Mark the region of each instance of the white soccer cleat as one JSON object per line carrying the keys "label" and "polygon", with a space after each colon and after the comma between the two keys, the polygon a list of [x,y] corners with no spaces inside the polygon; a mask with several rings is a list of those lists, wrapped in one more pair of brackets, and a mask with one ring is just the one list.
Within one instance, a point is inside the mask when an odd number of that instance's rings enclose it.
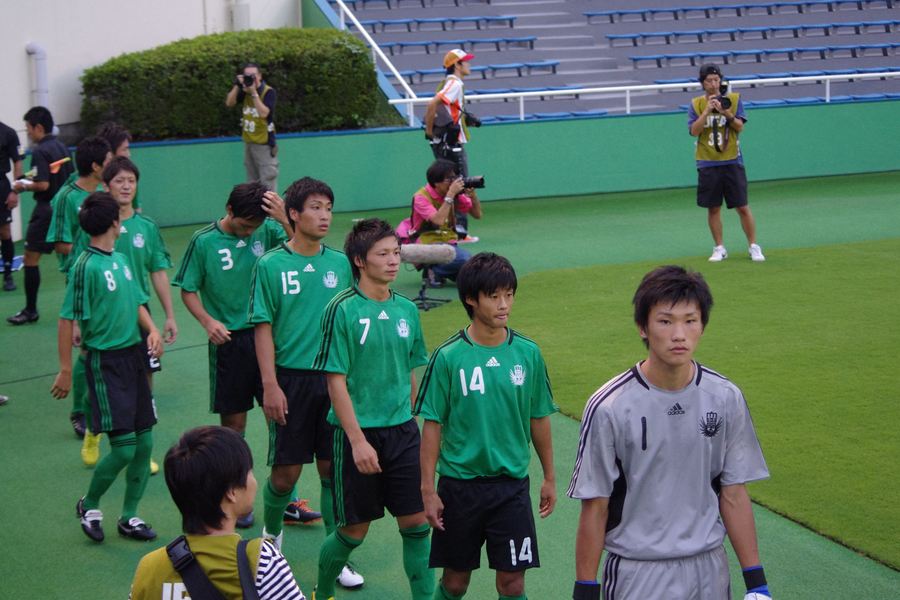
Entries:
{"label": "white soccer cleat", "polygon": [[723,245],[714,246],[714,250],[708,260],[710,262],[721,262],[728,257],[727,251]]}
{"label": "white soccer cleat", "polygon": [[766,260],[759,245],[754,243],[749,246],[749,254],[752,261],[757,262],[762,262]]}
{"label": "white soccer cleat", "polygon": [[282,551],[283,537],[284,531],[280,532],[277,536],[273,536],[266,531],[265,527],[263,527],[261,537],[266,540],[270,541],[280,552]]}
{"label": "white soccer cleat", "polygon": [[336,579],[337,583],[346,589],[357,589],[363,586],[364,582],[363,576],[358,573],[347,563],[343,568],[340,574]]}

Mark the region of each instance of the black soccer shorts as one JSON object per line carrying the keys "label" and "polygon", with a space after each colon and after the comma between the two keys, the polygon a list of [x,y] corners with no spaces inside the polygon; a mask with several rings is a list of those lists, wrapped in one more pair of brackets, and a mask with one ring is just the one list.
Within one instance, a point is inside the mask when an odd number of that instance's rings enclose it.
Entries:
{"label": "black soccer shorts", "polygon": [[728,209],[745,206],[749,203],[747,191],[748,187],[744,165],[734,163],[721,166],[702,168],[698,169],[697,204],[702,207],[708,208],[722,206],[723,197]]}
{"label": "black soccer shorts", "polygon": [[121,349],[102,351],[88,350],[85,360],[86,373],[91,411],[91,431],[95,433],[115,431],[120,432],[135,432],[151,428],[157,421],[156,411],[146,374],[146,362],[140,351],[140,344]]}
{"label": "black soccer shorts", "polygon": [[288,412],[285,427],[271,420],[269,426],[268,465],[291,465],[312,463],[315,458],[321,460],[331,460],[334,428],[326,419],[331,406],[325,373],[319,371],[290,369],[278,367],[276,375],[278,383],[286,397]]}
{"label": "black soccer shorts", "polygon": [[233,414],[247,412],[254,408],[254,397],[261,406],[263,397],[263,389],[255,351],[254,327],[230,332],[231,341],[218,346],[209,342],[210,386],[210,411],[217,414]]}

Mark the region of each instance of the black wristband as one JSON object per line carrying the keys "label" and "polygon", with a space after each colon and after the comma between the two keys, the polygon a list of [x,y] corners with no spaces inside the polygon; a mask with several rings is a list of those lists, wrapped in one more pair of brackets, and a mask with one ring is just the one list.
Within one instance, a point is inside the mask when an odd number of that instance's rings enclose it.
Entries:
{"label": "black wristband", "polygon": [[760,566],[743,571],[743,577],[747,590],[753,589],[767,585],[764,569]]}
{"label": "black wristband", "polygon": [[585,583],[577,580],[574,585],[573,596],[573,600],[601,600],[601,586],[597,583]]}

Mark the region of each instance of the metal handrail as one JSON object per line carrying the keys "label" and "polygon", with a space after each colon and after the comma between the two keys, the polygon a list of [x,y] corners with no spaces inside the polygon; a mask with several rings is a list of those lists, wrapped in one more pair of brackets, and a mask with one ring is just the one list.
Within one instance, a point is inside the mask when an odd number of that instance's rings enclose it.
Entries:
{"label": "metal handrail", "polygon": [[[703,88],[699,82],[687,82],[685,83],[656,84],[579,88],[556,90],[481,94],[467,97],[467,102],[504,99],[517,99],[519,103],[519,112],[520,120],[524,120],[524,102],[525,98],[564,96],[607,93],[625,93],[626,114],[631,114],[631,93],[635,92]],[[900,70],[888,70],[883,72],[873,73],[829,75],[818,75],[778,78],[731,80],[727,81],[731,87],[749,87],[763,83],[769,84],[784,83],[824,82],[826,88],[825,101],[831,102],[831,81],[877,79],[885,77],[900,77]],[[431,98],[414,98],[410,99],[392,99],[388,102],[393,105],[405,104],[409,107],[429,102]]]}
{"label": "metal handrail", "polygon": [[[346,5],[343,0],[336,0],[339,9],[339,29],[342,31],[346,30],[345,14],[346,15],[368,43],[373,53],[373,63],[377,64],[377,58],[381,58],[390,71],[401,85],[409,100],[416,101],[418,97],[399,72],[351,11]],[[415,117],[412,103],[407,105],[407,114],[409,121],[409,125],[413,126],[415,122]]]}

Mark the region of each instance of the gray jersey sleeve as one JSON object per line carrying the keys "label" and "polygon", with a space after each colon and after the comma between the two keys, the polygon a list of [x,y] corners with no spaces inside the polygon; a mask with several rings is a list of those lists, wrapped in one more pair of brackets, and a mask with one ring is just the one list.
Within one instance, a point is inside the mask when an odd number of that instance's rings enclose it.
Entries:
{"label": "gray jersey sleeve", "polygon": [[614,431],[608,404],[595,404],[589,400],[584,412],[576,462],[571,482],[567,492],[568,496],[577,499],[591,499],[601,497],[611,497],[614,483],[619,474],[615,463],[616,459]]}
{"label": "gray jersey sleeve", "polygon": [[738,389],[734,387],[734,396],[730,402],[729,411],[731,415],[726,430],[726,438],[725,457],[721,480],[721,485],[733,485],[768,478],[769,474],[753,425],[748,406],[742,394]]}

